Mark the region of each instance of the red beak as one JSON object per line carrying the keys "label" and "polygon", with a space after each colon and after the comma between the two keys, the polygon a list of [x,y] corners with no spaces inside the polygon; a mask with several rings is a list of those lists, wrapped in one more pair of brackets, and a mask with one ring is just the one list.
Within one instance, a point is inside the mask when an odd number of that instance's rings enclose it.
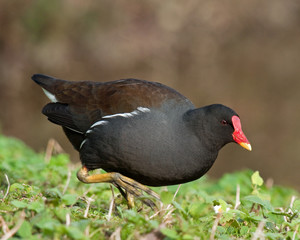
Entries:
{"label": "red beak", "polygon": [[235,142],[236,142],[244,148],[250,151],[252,150],[250,143],[243,132],[241,126],[241,122],[239,117],[237,116],[233,116],[232,118],[233,128],[234,126],[234,131],[232,135]]}

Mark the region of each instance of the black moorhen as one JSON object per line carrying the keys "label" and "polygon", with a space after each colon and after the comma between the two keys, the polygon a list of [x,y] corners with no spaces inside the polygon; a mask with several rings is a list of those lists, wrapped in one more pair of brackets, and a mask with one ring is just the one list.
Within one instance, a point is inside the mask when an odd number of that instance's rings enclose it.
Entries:
{"label": "black moorhen", "polygon": [[[39,74],[34,74],[31,78],[41,86],[47,96],[53,102],[47,104],[42,111],[50,121],[61,126],[69,140],[80,155],[82,166],[77,175],[79,180],[85,183],[110,182],[114,184],[128,201],[129,206],[133,206],[133,196],[141,196],[143,191],[158,199],[160,198],[155,192],[142,184],[153,186],[161,186],[185,183],[200,178],[210,169],[218,155],[219,150],[227,143],[234,142],[251,151],[251,145],[242,131],[240,119],[237,113],[231,109],[221,104],[215,104],[196,109],[191,101],[173,89],[159,83],[133,79],[126,79],[102,83],[86,81],[74,82],[62,80]],[[103,168],[108,173],[102,174],[89,175],[88,171]],[[143,201],[150,206],[154,203],[149,200]]]}

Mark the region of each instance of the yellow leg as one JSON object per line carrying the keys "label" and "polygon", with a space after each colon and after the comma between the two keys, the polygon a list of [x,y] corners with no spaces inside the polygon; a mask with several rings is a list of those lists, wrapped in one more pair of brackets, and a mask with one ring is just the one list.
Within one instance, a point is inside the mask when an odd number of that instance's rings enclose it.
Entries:
{"label": "yellow leg", "polygon": [[128,206],[130,209],[134,207],[135,206],[134,199],[134,195],[133,195],[128,192],[126,193],[126,197],[128,204]]}
{"label": "yellow leg", "polygon": [[[84,166],[77,172],[77,178],[81,181],[85,183],[111,183],[115,185],[120,191],[123,196],[125,197],[128,202],[129,209],[130,207],[131,209],[134,205],[134,197],[141,197],[143,196],[142,191],[159,200],[160,200],[160,198],[158,194],[153,191],[149,188],[141,184],[130,178],[124,176],[116,172],[105,173],[103,174],[98,174],[90,175],[88,174],[89,170]],[[155,205],[152,200],[146,199],[142,199],[142,201],[146,204],[151,207],[154,207]],[[121,189],[124,189],[126,193],[125,195],[124,191]]]}

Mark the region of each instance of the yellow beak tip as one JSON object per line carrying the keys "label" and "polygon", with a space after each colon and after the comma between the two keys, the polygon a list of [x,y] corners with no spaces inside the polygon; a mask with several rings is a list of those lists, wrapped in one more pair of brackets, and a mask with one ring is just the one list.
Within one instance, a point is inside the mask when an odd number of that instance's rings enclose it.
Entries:
{"label": "yellow beak tip", "polygon": [[241,146],[249,151],[252,151],[252,148],[250,144],[248,143],[241,142],[240,145]]}

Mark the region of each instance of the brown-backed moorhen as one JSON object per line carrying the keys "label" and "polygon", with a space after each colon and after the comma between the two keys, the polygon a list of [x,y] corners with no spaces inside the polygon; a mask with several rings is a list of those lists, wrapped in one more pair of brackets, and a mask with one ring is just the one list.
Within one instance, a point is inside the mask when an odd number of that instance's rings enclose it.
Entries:
{"label": "brown-backed moorhen", "polygon": [[[159,83],[133,79],[126,79],[108,82],[94,82],[86,81],[74,82],[62,80],[39,74],[35,74],[31,78],[41,86],[45,93],[52,102],[47,104],[42,111],[50,121],[61,126],[69,140],[80,155],[82,166],[77,175],[79,180],[85,183],[95,183],[102,182],[113,183],[128,201],[129,206],[133,206],[133,196],[140,197],[143,191],[158,199],[158,194],[142,184],[153,186],[161,186],[185,183],[200,178],[210,169],[218,155],[219,150],[227,143],[234,142],[251,151],[251,145],[242,131],[240,119],[237,113],[224,105],[218,104],[209,105],[201,108],[195,108],[191,101],[173,89]],[[89,175],[88,171],[103,168],[108,173]],[[153,202],[149,200],[142,200],[151,207]]]}

